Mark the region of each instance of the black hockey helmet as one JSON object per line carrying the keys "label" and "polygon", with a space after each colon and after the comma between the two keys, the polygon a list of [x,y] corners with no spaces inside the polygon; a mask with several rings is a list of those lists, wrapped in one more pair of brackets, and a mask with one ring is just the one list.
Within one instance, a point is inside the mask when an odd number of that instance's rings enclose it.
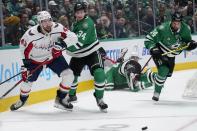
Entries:
{"label": "black hockey helmet", "polygon": [[79,11],[77,10],[82,10],[86,11],[87,5],[87,3],[83,2],[76,2],[76,4],[74,6],[74,12]]}
{"label": "black hockey helmet", "polygon": [[134,71],[135,70],[132,64],[131,60],[128,60],[125,65],[124,68],[125,74],[128,75]]}
{"label": "black hockey helmet", "polygon": [[172,21],[177,21],[181,22],[182,20],[182,14],[180,12],[176,12],[172,14],[172,19],[171,17]]}

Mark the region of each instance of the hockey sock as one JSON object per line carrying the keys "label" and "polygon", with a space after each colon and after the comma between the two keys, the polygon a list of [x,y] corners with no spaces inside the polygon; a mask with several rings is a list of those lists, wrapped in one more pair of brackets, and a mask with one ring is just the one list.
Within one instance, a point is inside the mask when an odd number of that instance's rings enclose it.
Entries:
{"label": "hockey sock", "polygon": [[98,99],[99,99],[103,98],[104,92],[105,78],[105,74],[103,69],[101,68],[99,68],[95,70],[94,73],[95,87],[95,94]]}
{"label": "hockey sock", "polygon": [[155,73],[150,70],[152,69],[148,69],[146,72],[141,75],[140,80],[141,81],[145,83],[154,83],[155,75]]}
{"label": "hockey sock", "polygon": [[26,102],[29,96],[30,95],[24,96],[25,95],[20,95],[20,99],[22,102]]}
{"label": "hockey sock", "polygon": [[74,79],[73,84],[72,82],[71,88],[69,92],[69,95],[75,95],[76,93],[77,88],[78,84],[78,76],[75,76]]}
{"label": "hockey sock", "polygon": [[168,71],[169,73],[169,68],[166,66],[160,66],[158,69],[158,73],[155,77],[155,92],[160,93],[161,93],[161,91],[163,87],[167,77]]}
{"label": "hockey sock", "polygon": [[59,99],[64,99],[67,93],[60,90],[57,90],[57,97],[61,98]]}

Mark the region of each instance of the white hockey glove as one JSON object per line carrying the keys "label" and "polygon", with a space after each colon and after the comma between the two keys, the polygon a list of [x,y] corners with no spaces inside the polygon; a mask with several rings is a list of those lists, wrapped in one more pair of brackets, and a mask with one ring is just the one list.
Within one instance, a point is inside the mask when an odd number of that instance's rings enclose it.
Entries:
{"label": "white hockey glove", "polygon": [[68,48],[72,46],[75,46],[75,48],[79,49],[79,46],[77,46],[77,43],[79,43],[78,40],[78,38],[76,34],[70,31],[67,31],[67,35],[66,33],[67,36],[63,41],[66,43],[67,47]]}

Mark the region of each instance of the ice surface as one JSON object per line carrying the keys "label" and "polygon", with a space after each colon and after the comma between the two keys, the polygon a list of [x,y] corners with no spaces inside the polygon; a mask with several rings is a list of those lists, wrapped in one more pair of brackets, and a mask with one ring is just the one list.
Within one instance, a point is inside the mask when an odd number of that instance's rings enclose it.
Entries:
{"label": "ice surface", "polygon": [[153,89],[147,89],[140,92],[134,93],[127,90],[121,91],[106,91],[104,99],[109,106],[108,113],[104,113],[100,112],[95,100],[93,96],[93,91],[90,91],[78,94],[78,103],[74,103],[74,110],[71,112],[60,110],[53,107],[54,101],[50,101],[42,103],[24,107],[17,111],[13,112],[5,112],[0,114],[0,131],[69,131],[141,131],[142,127],[146,126],[149,128],[145,131],[197,131],[197,100],[186,100],[182,98],[182,96],[186,83],[192,76],[197,70],[189,70],[185,71],[181,71],[175,72],[171,78],[168,78],[165,84],[165,87],[162,91],[159,102],[153,102],[151,99],[153,93]]}

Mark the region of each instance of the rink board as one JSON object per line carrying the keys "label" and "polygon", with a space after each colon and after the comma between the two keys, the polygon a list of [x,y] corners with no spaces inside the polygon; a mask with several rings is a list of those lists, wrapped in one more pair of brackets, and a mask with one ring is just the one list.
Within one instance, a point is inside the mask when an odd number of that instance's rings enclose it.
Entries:
{"label": "rink board", "polygon": [[[58,85],[61,80],[49,69],[44,69],[40,75],[38,80],[34,83],[32,90],[31,97],[29,100],[28,104],[32,104],[52,99],[54,99],[56,90]],[[150,58],[149,51],[144,47],[143,43],[144,39],[133,39],[129,40],[119,40],[115,41],[101,42],[101,47],[102,45],[105,49],[109,58],[115,60],[119,57],[120,51],[123,48],[128,48],[129,50],[125,57],[126,59],[130,56],[133,51],[138,52],[138,55],[142,58],[140,61],[141,65],[143,66],[148,59]],[[0,70],[0,82],[1,82],[7,79],[20,72],[20,67],[22,63],[21,58],[21,54],[19,49],[12,49],[8,50],[1,50],[0,53],[1,57]],[[180,54],[180,55],[176,57],[176,65],[175,70],[181,70],[197,68],[197,50],[195,50],[191,52],[184,52]],[[84,67],[83,71],[79,80],[80,82],[78,89],[78,92],[80,92],[88,90],[93,89],[93,84],[92,75],[91,77],[87,67]],[[12,103],[18,99],[19,89],[20,91],[20,85],[17,87],[2,100],[0,100],[0,112],[6,111],[10,105]],[[17,82],[22,78],[18,76],[1,85],[0,86],[0,96],[1,96]],[[149,67],[153,67],[153,69],[155,69],[153,61],[151,60],[148,65]],[[67,61],[68,61],[69,63],[70,57],[66,55],[66,52],[63,53]],[[193,35],[193,39],[197,41],[197,37]]]}

